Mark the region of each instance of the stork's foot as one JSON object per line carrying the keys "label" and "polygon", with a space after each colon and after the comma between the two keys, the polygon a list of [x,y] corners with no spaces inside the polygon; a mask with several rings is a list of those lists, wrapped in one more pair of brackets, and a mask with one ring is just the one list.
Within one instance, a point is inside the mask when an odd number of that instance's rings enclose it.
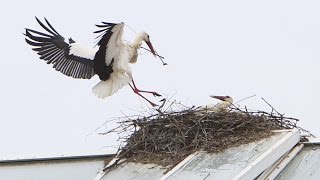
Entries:
{"label": "stork's foot", "polygon": [[156,97],[161,97],[163,95],[161,95],[156,92],[152,92],[152,95]]}
{"label": "stork's foot", "polygon": [[158,105],[152,102],[148,102],[152,105],[151,106],[155,107],[158,106]]}

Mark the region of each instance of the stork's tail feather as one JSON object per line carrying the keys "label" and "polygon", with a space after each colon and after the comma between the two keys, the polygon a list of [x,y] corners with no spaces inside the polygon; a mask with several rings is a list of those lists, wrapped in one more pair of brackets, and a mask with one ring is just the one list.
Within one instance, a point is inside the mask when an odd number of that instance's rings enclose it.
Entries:
{"label": "stork's tail feather", "polygon": [[110,77],[107,81],[101,81],[96,85],[92,88],[92,90],[93,94],[100,98],[105,98],[114,94],[115,93],[124,86],[130,83],[131,81],[131,79],[127,76],[123,74],[120,74],[112,73]]}

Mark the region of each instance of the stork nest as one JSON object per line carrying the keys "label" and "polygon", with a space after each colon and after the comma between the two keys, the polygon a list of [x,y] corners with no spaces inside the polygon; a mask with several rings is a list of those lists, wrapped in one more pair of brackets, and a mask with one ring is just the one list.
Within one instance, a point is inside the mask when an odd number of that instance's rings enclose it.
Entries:
{"label": "stork nest", "polygon": [[118,157],[130,161],[142,163],[155,163],[163,166],[174,165],[192,153],[199,150],[215,153],[223,151],[229,148],[253,142],[273,135],[272,130],[287,129],[298,128],[296,126],[298,119],[285,117],[281,114],[272,112],[242,110],[238,108],[233,108],[223,111],[216,112],[209,109],[201,109],[193,107],[187,107],[180,104],[175,104],[179,110],[169,111],[164,112],[158,109],[154,114],[147,116],[140,116],[126,117],[119,121],[120,125],[114,129],[106,133],[117,132],[125,143],[119,150]]}

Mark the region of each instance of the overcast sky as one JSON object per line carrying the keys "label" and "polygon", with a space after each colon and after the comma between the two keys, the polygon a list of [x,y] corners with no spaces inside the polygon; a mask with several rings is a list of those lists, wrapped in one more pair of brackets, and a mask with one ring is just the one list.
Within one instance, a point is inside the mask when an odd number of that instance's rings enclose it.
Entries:
{"label": "overcast sky", "polygon": [[[169,66],[162,66],[160,61],[147,53],[140,56],[137,64],[132,66],[136,83],[141,89],[154,90],[166,97],[173,97],[189,106],[217,103],[207,95],[230,95],[236,100],[256,94],[257,96],[241,103],[252,109],[270,110],[260,98],[263,97],[279,111],[291,117],[300,118],[299,126],[320,135],[319,110],[320,88],[319,84],[320,70],[320,2],[315,0],[303,1],[290,0],[248,1],[172,1],[168,0],[154,1],[143,0],[139,1],[125,0],[66,1],[58,0],[53,1],[33,0],[23,1],[11,0],[0,6],[1,34],[1,48],[0,73],[1,87],[0,140],[1,144],[0,159],[13,159],[17,158],[110,153],[108,146],[116,143],[116,137],[98,135],[94,130],[110,118],[139,113],[142,107],[149,107],[144,101],[132,92],[128,85],[113,96],[102,100],[95,97],[91,92],[91,88],[99,81],[97,77],[90,80],[76,80],[59,73],[42,61],[38,57],[25,42],[23,34],[26,27],[37,30],[42,30],[35,20],[34,16],[41,18],[46,17],[60,34],[66,38],[70,38],[93,47],[95,36],[92,32],[98,29],[93,26],[101,21],[112,22],[124,22],[136,31],[144,30],[148,32],[154,47],[166,60]],[[131,41],[135,34],[130,28],[125,28],[125,39]],[[109,122],[100,132],[115,125]],[[160,98],[149,97],[156,103]]]}

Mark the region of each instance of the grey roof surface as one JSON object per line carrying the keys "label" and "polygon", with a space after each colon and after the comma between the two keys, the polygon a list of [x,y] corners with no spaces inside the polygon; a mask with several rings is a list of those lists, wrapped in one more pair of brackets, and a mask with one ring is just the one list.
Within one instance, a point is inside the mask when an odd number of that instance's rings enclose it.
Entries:
{"label": "grey roof surface", "polygon": [[161,166],[152,164],[142,164],[129,162],[121,165],[107,173],[100,179],[103,180],[107,180],[112,179],[117,180],[115,179],[128,180],[135,180],[133,179],[140,180],[157,180],[161,178],[167,170]]}
{"label": "grey roof surface", "polygon": [[75,157],[68,157],[50,158],[34,159],[22,160],[18,160],[0,161],[0,179],[3,180],[90,180],[95,178],[98,172],[102,170],[105,165],[105,161],[108,159],[107,156],[79,156]]}
{"label": "grey roof surface", "polygon": [[[240,174],[240,172],[245,171],[245,173],[240,177],[256,177],[265,169],[273,163],[272,157],[268,164],[259,163],[264,162],[262,157],[266,156],[266,152],[273,148],[278,143],[282,141],[287,142],[285,138],[294,137],[295,141],[288,146],[288,144],[283,144],[284,148],[278,147],[273,149],[281,149],[277,152],[283,153],[275,156],[277,159],[282,156],[285,151],[281,152],[284,149],[291,149],[299,140],[298,130],[295,131],[278,131],[271,137],[255,142],[237,147],[230,148],[220,153],[215,153],[198,152],[188,157],[183,161],[168,172],[162,167],[158,165],[133,163],[124,163],[101,176],[101,178],[97,178],[97,180],[117,179],[128,180],[147,180],[152,179],[181,180],[189,179],[196,180],[204,180],[217,179],[221,180],[228,179],[228,180],[233,178]],[[258,161],[257,166],[264,166],[258,170],[254,168],[250,169],[251,163]],[[263,160],[258,160],[259,158]]]}
{"label": "grey roof surface", "polygon": [[264,152],[272,146],[275,142],[287,133],[282,132],[275,135],[267,139],[263,139],[259,141],[237,147],[230,148],[225,151],[221,153],[215,154],[210,154],[203,152],[197,155],[190,161],[184,166],[179,169],[168,178],[168,180],[173,180],[182,179],[180,180],[189,179],[204,179],[208,180],[213,179],[231,179],[235,176],[252,162]]}
{"label": "grey roof surface", "polygon": [[314,144],[308,144],[310,145],[305,145],[305,146],[297,155],[276,178],[278,180],[288,180],[286,179],[295,180],[300,180],[304,179],[313,180],[319,180],[320,178],[320,145]]}

